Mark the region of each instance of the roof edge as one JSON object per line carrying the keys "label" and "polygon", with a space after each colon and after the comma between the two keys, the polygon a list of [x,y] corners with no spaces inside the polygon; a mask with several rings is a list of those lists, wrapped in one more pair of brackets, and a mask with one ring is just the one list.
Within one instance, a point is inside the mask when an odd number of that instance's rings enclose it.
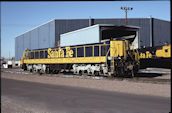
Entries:
{"label": "roof edge", "polygon": [[15,38],[20,37],[18,36],[24,35],[24,34],[29,32],[39,27],[49,23],[56,20],[57,19],[53,19],[51,20],[46,22],[33,28],[29,30],[28,30],[25,32],[19,35],[15,36]]}

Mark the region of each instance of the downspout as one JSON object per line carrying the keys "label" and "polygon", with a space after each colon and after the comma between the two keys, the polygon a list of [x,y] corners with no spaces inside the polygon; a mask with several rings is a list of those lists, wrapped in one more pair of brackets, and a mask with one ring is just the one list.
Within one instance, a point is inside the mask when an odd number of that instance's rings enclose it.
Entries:
{"label": "downspout", "polygon": [[154,47],[154,43],[153,32],[153,19],[150,15],[150,47]]}

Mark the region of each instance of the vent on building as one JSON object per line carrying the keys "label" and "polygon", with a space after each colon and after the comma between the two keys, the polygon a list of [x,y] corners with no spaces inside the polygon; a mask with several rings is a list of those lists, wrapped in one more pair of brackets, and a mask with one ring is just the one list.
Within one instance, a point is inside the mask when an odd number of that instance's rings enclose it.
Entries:
{"label": "vent on building", "polygon": [[94,19],[90,17],[89,20],[89,26],[95,25],[94,24]]}

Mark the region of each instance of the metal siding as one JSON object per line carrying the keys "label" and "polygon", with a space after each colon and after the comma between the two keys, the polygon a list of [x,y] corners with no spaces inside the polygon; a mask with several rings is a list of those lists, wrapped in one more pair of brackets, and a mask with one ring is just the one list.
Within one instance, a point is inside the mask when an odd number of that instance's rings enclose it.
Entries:
{"label": "metal siding", "polygon": [[71,19],[73,20],[56,20],[55,23],[55,39],[56,45],[57,47],[57,43],[60,39],[60,34],[62,34],[72,31],[80,29],[86,27],[88,27],[89,21],[88,23],[88,19],[75,19],[77,20]]}
{"label": "metal siding", "polygon": [[15,51],[15,60],[18,61],[19,59],[19,44],[18,43],[19,37],[16,37],[15,40],[15,48],[16,46]]}
{"label": "metal siding", "polygon": [[50,47],[55,47],[55,21],[53,21],[49,23],[49,28],[50,42]]}
{"label": "metal siding", "polygon": [[57,46],[58,39],[59,41],[60,39],[60,34],[61,34],[65,33],[63,31],[63,27],[65,26],[65,22],[63,20],[59,20],[57,21],[56,19],[55,24],[55,43],[56,41],[55,45]]}
{"label": "metal siding", "polygon": [[168,42],[166,43],[171,44],[171,41],[170,30],[171,32],[170,27],[170,22],[157,19],[154,19],[153,22],[153,32],[154,36],[153,34],[154,38],[154,46],[160,46],[165,44],[165,42]]}
{"label": "metal siding", "polygon": [[95,27],[91,27],[86,29],[82,29],[78,31],[71,32],[66,34],[61,35],[60,38],[60,42],[61,46],[66,46],[79,45],[86,44],[95,43],[99,43],[99,26],[93,26]]}
{"label": "metal siding", "polygon": [[[24,47],[24,35],[22,35],[23,37],[21,38],[22,46],[21,44],[22,48],[21,46],[20,56],[24,56],[23,55],[23,53],[25,49]],[[20,43],[20,42],[19,41],[19,43]],[[20,57],[20,58],[21,58],[22,57]]]}
{"label": "metal siding", "polygon": [[31,50],[36,49],[40,48],[39,47],[38,38],[38,29],[35,29],[30,32],[31,40],[30,38],[31,42],[31,49],[30,47]]}
{"label": "metal siding", "polygon": [[20,54],[21,49],[20,51],[20,49],[23,47],[21,47],[22,43],[23,42],[19,43],[19,40],[21,40],[20,37],[22,36],[16,37],[17,39],[17,45],[16,43],[17,47],[17,51],[18,49],[17,53],[18,55],[17,56],[17,60],[21,59],[19,58]]}
{"label": "metal siding", "polygon": [[120,25],[124,25],[125,23],[126,22],[122,19],[95,19],[94,24],[111,24]]}
{"label": "metal siding", "polygon": [[15,59],[17,62],[18,58],[18,43],[17,45],[18,38],[16,36],[15,41]]}
{"label": "metal siding", "polygon": [[50,47],[50,42],[49,29],[49,24],[45,24],[45,25],[39,27],[39,48],[46,48]]}
{"label": "metal siding", "polygon": [[20,59],[23,54],[24,48],[24,35],[19,36],[16,38],[18,38],[17,43],[18,47],[17,51],[18,49],[18,55],[17,60],[21,60]]}
{"label": "metal siding", "polygon": [[27,33],[22,36],[24,36],[23,40],[24,38],[24,49],[28,49],[26,48],[30,49],[30,32]]}
{"label": "metal siding", "polygon": [[29,31],[17,37],[16,36],[15,46],[16,44],[15,50],[15,54],[16,60],[19,60],[22,56],[25,49],[27,48],[32,50],[33,49],[39,49],[43,48],[54,47],[55,39],[55,21],[50,21],[52,22],[49,22],[32,30]]}
{"label": "metal siding", "polygon": [[142,46],[149,47],[150,43],[150,20],[148,19],[142,19],[141,18],[140,23],[138,26],[140,27],[139,33],[140,31],[140,38],[139,36],[140,40],[140,48]]}

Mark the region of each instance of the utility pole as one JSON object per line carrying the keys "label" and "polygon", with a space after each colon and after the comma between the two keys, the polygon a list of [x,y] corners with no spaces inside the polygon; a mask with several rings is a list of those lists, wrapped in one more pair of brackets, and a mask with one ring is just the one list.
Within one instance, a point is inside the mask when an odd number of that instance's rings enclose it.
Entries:
{"label": "utility pole", "polygon": [[127,26],[127,10],[132,10],[134,8],[130,7],[121,7],[121,10],[125,10],[125,23]]}

